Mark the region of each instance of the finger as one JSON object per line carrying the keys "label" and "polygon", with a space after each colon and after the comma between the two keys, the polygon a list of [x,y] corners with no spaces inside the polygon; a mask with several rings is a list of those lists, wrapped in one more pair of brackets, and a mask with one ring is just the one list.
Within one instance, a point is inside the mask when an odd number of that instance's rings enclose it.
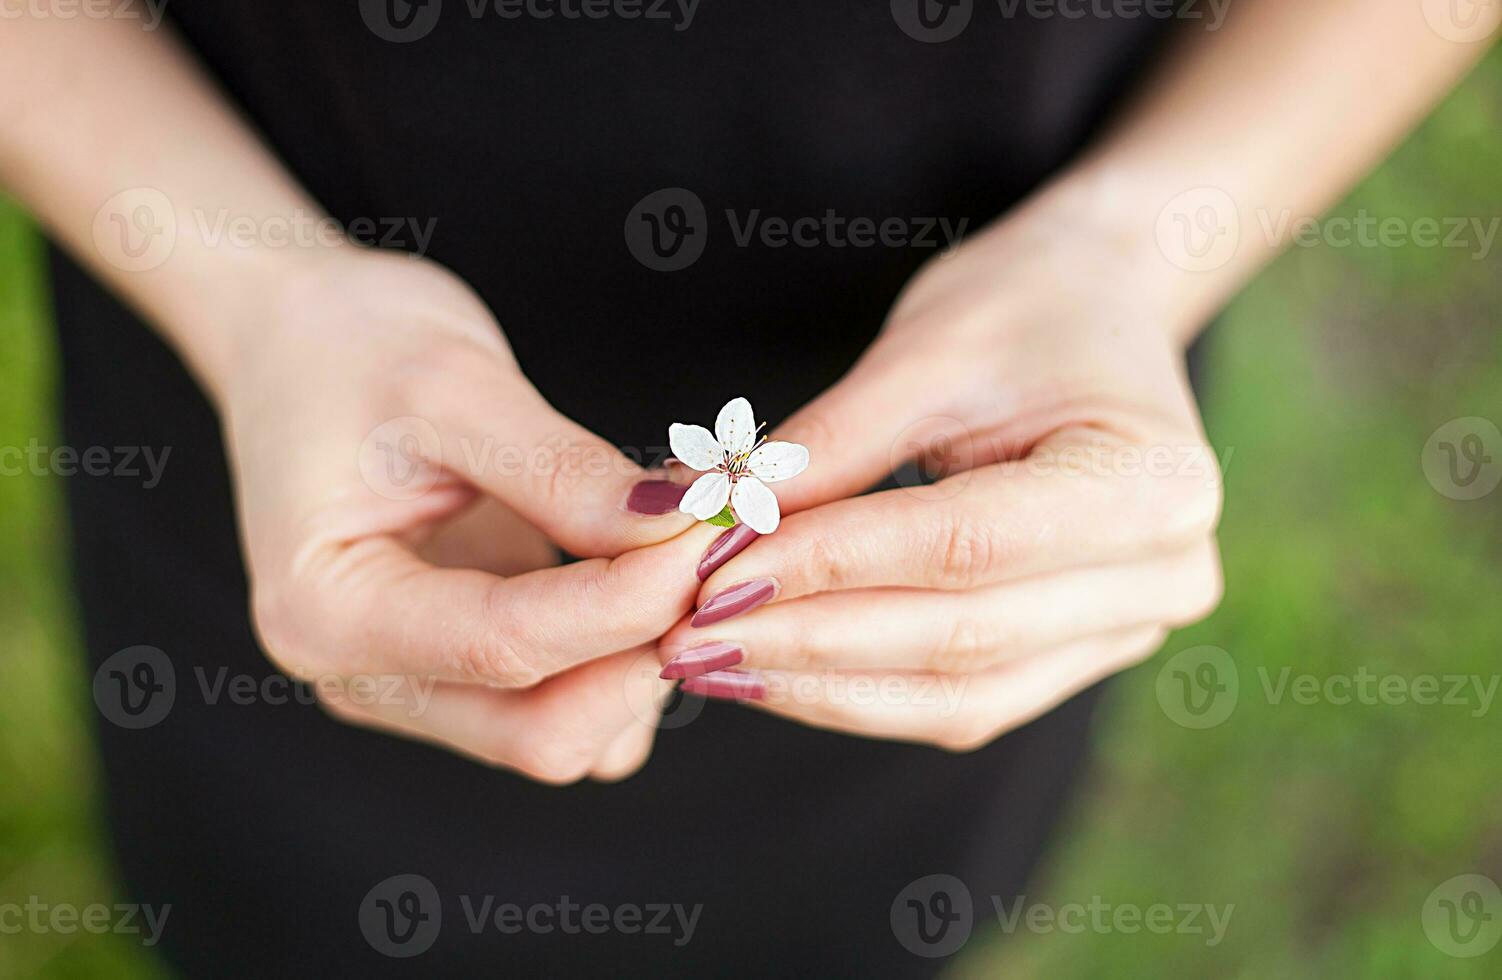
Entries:
{"label": "finger", "polygon": [[[773,582],[779,601],[831,590],[901,586],[943,589],[966,589],[1086,564],[1102,563],[1179,549],[1212,533],[1219,517],[1219,482],[1198,466],[1173,462],[1161,472],[1120,466],[1121,455],[1140,459],[1144,450],[1097,430],[1069,429],[1050,437],[1028,458],[960,473],[920,491],[900,489],[830,503],[786,518],[775,534],[759,538],[712,573],[699,592],[701,611],[732,586],[762,580]],[[1187,443],[1185,459],[1195,456],[1197,443]],[[1202,465],[1214,465],[1206,449]]]}
{"label": "finger", "polygon": [[[384,700],[374,703],[324,702],[330,713],[343,720],[431,743],[490,765],[507,768],[533,779],[552,784],[575,783],[601,766],[611,747],[628,734],[646,733],[648,747],[653,727],[630,692],[640,683],[631,676],[640,657],[633,651],[592,662],[552,679],[528,692],[504,691],[473,685],[439,683],[425,702]],[[667,694],[665,683],[658,681],[659,690],[651,695],[659,701]],[[621,772],[625,765],[616,758],[612,771]]]}
{"label": "finger", "polygon": [[779,672],[761,672],[768,693],[764,700],[748,702],[754,707],[818,728],[867,737],[931,744],[956,751],[970,751],[1050,711],[1069,698],[1109,676],[1146,659],[1160,646],[1167,633],[1161,628],[1149,627],[1089,638],[972,676],[845,672],[816,675]]}
{"label": "finger", "polygon": [[927,446],[954,439],[969,445],[956,419],[935,415],[927,402],[931,389],[915,390],[910,372],[889,370],[882,357],[867,355],[849,374],[781,424],[772,437],[808,447],[812,464],[799,478],[779,486],[777,494],[782,511],[788,514],[867,491],[908,460],[920,455]]}
{"label": "finger", "polygon": [[439,567],[475,569],[502,576],[511,576],[558,564],[558,552],[543,534],[494,497],[479,496],[469,508],[434,531],[415,549],[422,559]]}
{"label": "finger", "polygon": [[[943,281],[963,291],[963,275],[947,274],[938,265],[925,273],[927,300],[908,294],[896,304],[906,329],[885,331],[846,376],[779,426],[773,437],[808,446],[812,465],[804,475],[777,489],[783,513],[792,513],[861,493],[910,461],[921,463],[924,477],[940,476],[1019,457],[1051,433],[1091,413],[1085,421],[1135,434],[1141,425],[1197,429],[1196,413],[1179,385],[1161,383],[1180,371],[1179,356],[1169,345],[1137,352],[1129,345],[1118,352],[1108,397],[1099,397],[1099,376],[1083,361],[1075,375],[1044,384],[1027,363],[1052,365],[1076,352],[1043,348],[1061,342],[1045,331],[1029,338],[1025,350],[999,351],[991,317],[1017,314],[976,306],[972,324],[957,323],[934,299],[947,290],[927,288]],[[934,344],[925,323],[976,343]]]}
{"label": "finger", "polygon": [[618,782],[630,777],[640,770],[649,758],[655,738],[656,728],[644,725],[633,725],[620,735],[602,753],[599,761],[590,773],[590,777],[601,782]]}
{"label": "finger", "polygon": [[659,677],[651,646],[633,651],[635,655],[624,669],[622,684],[633,719],[601,753],[589,776],[597,781],[612,782],[624,780],[639,770],[650,756],[664,705],[672,693],[672,685]]}
{"label": "finger", "polygon": [[572,555],[612,557],[630,549],[666,540],[694,523],[691,516],[678,512],[674,486],[664,485],[662,474],[652,475],[610,443],[559,413],[531,386],[519,385],[505,368],[477,358],[458,358],[450,371],[430,373],[433,378],[414,397],[411,413],[429,420],[437,433],[436,452],[441,465],[501,500]]}
{"label": "finger", "polygon": [[578,664],[655,640],[689,609],[697,583],[692,568],[716,529],[706,525],[665,543],[633,551],[614,559],[592,559],[504,579],[476,570],[436,568],[424,562],[392,537],[367,538],[304,559],[298,572],[274,594],[257,593],[257,622],[269,654],[294,675],[329,671],[432,675],[443,680],[484,683],[504,687],[529,687]]}
{"label": "finger", "polygon": [[829,592],[766,606],[741,617],[701,629],[681,621],[659,644],[668,677],[727,667],[789,670],[866,669],[971,674],[1091,635],[1151,624],[1185,625],[1207,615],[1220,600],[1221,580],[1217,550],[1209,541],[1161,559],[1079,569],[961,592],[905,589],[883,589]]}

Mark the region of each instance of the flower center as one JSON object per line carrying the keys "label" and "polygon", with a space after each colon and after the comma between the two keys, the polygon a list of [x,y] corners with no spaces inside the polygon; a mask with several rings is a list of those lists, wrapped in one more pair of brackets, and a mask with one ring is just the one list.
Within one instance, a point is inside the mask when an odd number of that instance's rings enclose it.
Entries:
{"label": "flower center", "polygon": [[748,470],[750,456],[767,440],[764,435],[756,441],[751,448],[742,453],[732,456],[727,453],[725,462],[719,468],[734,482],[744,475]]}

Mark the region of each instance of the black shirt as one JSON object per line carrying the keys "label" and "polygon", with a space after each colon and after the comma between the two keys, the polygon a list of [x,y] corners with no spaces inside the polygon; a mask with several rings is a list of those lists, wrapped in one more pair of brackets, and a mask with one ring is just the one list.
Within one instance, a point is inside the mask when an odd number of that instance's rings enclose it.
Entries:
{"label": "black shirt", "polygon": [[[98,724],[109,784],[109,816],[132,897],[172,905],[161,948],[187,975],[930,975],[941,961],[911,955],[893,926],[894,902],[909,883],[934,873],[966,883],[983,922],[988,895],[1010,900],[1033,865],[1081,756],[1090,696],[973,754],[955,754],[811,731],[742,708],[711,703],[692,722],[662,732],[647,768],[618,787],[585,784],[558,790],[492,771],[435,749],[340,725],[308,705],[206,703],[199,676],[272,674],[250,633],[235,525],[215,417],[169,352],[65,258],[56,257],[57,314],[63,332],[67,435],[71,445],[172,447],[162,481],[76,480],[71,485],[77,568],[93,660],[142,643],[171,658],[178,693],[160,724],[131,731],[103,719]],[[528,14],[528,6],[305,0],[290,4],[173,0],[171,19],[300,181],[340,220],[432,257],[462,274],[494,309],[525,371],[559,409],[624,447],[659,447],[671,419],[711,419],[734,383],[773,425],[835,380],[870,342],[901,285],[933,248],[835,245],[826,230],[779,247],[768,219],[901,219],[910,233],[935,218],[976,228],[1002,213],[1078,152],[1165,34],[1164,22],[1148,18],[1028,18],[1026,6],[924,0],[593,7],[603,18]],[[538,921],[518,933],[493,920],[497,908],[601,905],[701,908],[689,940],[613,927],[602,935]],[[647,195],[669,188],[704,209],[693,261],[656,253],[624,230]],[[391,958],[361,929],[365,913],[384,896],[400,914],[401,890],[441,908],[437,938],[416,958]],[[370,891],[394,875],[414,874],[432,886]],[[491,917],[477,932],[471,919],[492,899]],[[716,350],[685,342],[709,328]],[[533,0],[531,11],[585,9]]]}

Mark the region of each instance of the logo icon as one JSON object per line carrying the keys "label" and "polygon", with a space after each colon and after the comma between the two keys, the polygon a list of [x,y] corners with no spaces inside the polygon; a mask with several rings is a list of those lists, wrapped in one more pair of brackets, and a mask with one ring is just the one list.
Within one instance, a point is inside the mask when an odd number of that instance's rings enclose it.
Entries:
{"label": "logo icon", "polygon": [[1474,500],[1491,493],[1502,481],[1502,433],[1494,423],[1483,417],[1467,417],[1451,420],[1434,432],[1424,447],[1422,464],[1425,475],[1432,487],[1442,495],[1455,500]]}
{"label": "logo icon", "polygon": [[958,951],[968,940],[973,927],[973,904],[969,889],[958,877],[946,874],[934,874],[915,880],[900,891],[890,907],[890,923],[897,941],[913,955],[931,958],[946,957]]}
{"label": "logo icon", "polygon": [[130,647],[116,652],[106,659],[95,672],[92,688],[96,706],[105,719],[125,729],[138,730],[151,727],[161,722],[171,710],[175,699],[175,671],[170,659],[161,649],[145,645]]}
{"label": "logo icon", "polygon": [[675,689],[663,696],[659,674],[663,668],[654,647],[636,656],[623,679],[623,691],[627,705],[637,720],[644,725],[663,731],[683,728],[697,720],[703,712],[708,699],[697,697],[687,697]]}
{"label": "logo icon", "polygon": [[696,194],[683,188],[665,188],[649,194],[636,204],[628,214],[624,228],[626,244],[632,255],[647,268],[663,272],[678,271],[692,265],[702,255],[707,241],[708,221],[704,205]]}
{"label": "logo icon", "polygon": [[1478,874],[1462,874],[1447,880],[1432,891],[1426,900],[1422,912],[1422,923],[1425,934],[1435,947],[1449,956],[1460,958],[1476,957],[1491,951],[1502,937],[1502,891],[1491,878]]}
{"label": "logo icon", "polygon": [[367,27],[379,38],[395,43],[410,43],[426,37],[436,27],[441,11],[441,0],[360,0],[359,8],[361,16]]}
{"label": "logo icon", "polygon": [[963,491],[969,484],[975,461],[975,448],[972,433],[962,421],[949,417],[936,416],[917,420],[907,426],[898,434],[891,447],[889,460],[895,482],[921,500],[936,501],[951,498]]}
{"label": "logo icon", "polygon": [[441,901],[436,887],[431,880],[419,874],[398,874],[383,880],[366,893],[359,910],[359,926],[368,944],[380,954],[394,958],[410,958],[428,951],[437,939],[441,926]]}
{"label": "logo icon", "polygon": [[422,497],[436,485],[442,473],[442,457],[441,440],[437,429],[428,421],[419,417],[407,416],[389,420],[376,427],[363,440],[358,452],[357,463],[363,480],[372,491],[390,500],[411,501]]}
{"label": "logo icon", "polygon": [[973,0],[891,0],[890,7],[894,21],[910,38],[925,43],[940,43],[953,39],[965,30],[969,23],[973,12]]}
{"label": "logo icon", "polygon": [[1168,202],[1160,212],[1156,222],[1155,235],[1160,252],[1175,266],[1186,271],[1201,272],[1219,269],[1232,260],[1238,251],[1240,240],[1240,215],[1234,200],[1225,191],[1211,187],[1200,187],[1181,193]]}
{"label": "logo icon", "polygon": [[166,262],[173,252],[178,233],[178,227],[175,209],[165,194],[153,188],[133,188],[116,194],[97,211],[92,226],[94,244],[101,257],[112,266],[128,272],[142,272],[154,269]]}
{"label": "logo icon", "polygon": [[1466,44],[1482,42],[1490,38],[1502,23],[1502,0],[1422,0],[1424,16],[1431,29],[1442,38],[1453,42]]}
{"label": "logo icon", "polygon": [[1239,697],[1239,672],[1229,653],[1217,647],[1201,646],[1185,650],[1170,658],[1160,670],[1156,683],[1156,693],[1160,705],[1169,719],[1187,729],[1206,729],[1220,725],[1232,715]]}

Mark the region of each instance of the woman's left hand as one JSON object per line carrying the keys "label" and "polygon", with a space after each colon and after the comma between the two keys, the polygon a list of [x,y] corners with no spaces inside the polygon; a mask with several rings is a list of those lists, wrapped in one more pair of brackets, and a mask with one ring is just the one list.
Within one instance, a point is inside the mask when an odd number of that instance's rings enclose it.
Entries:
{"label": "woman's left hand", "polygon": [[[1171,628],[1205,617],[1218,603],[1223,585],[1214,533],[1220,509],[1220,470],[1199,423],[1171,310],[1154,306],[1140,278],[1109,275],[1110,259],[1093,264],[1075,251],[1060,257],[1011,231],[992,233],[931,264],[902,295],[881,336],[848,376],[782,426],[775,437],[809,445],[813,461],[805,475],[777,487],[787,516],[776,533],[758,540],[707,575],[696,612],[663,637],[659,655],[690,692],[745,700],[805,723],[845,732],[970,750],[1033,718],[1084,688],[1153,654]],[[943,478],[863,496],[851,496],[914,457]]]}

